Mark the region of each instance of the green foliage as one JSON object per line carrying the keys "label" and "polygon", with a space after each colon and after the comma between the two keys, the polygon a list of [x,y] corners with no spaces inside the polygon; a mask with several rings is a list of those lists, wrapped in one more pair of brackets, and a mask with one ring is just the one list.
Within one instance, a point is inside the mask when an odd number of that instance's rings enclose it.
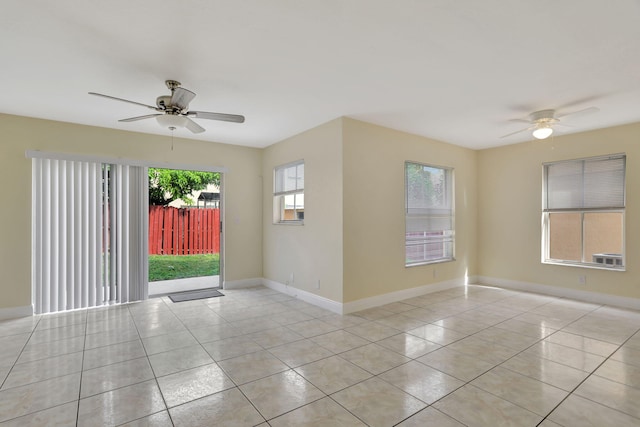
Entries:
{"label": "green foliage", "polygon": [[407,166],[407,188],[409,199],[419,205],[411,207],[423,207],[431,197],[433,190],[433,186],[430,177],[430,172],[421,165],[410,163]]}
{"label": "green foliage", "polygon": [[209,184],[213,184],[219,187],[220,183],[220,173],[168,169],[148,168],[149,180],[149,205],[167,205],[173,201],[181,198],[186,204],[190,205],[194,204],[194,200],[190,196],[191,192],[205,189]]}
{"label": "green foliage", "polygon": [[412,208],[421,208],[441,206],[446,203],[444,194],[445,176],[442,169],[413,163],[408,163],[406,173],[408,196],[412,203]]}
{"label": "green foliage", "polygon": [[195,277],[219,275],[219,254],[200,254],[196,255],[149,255],[149,282]]}

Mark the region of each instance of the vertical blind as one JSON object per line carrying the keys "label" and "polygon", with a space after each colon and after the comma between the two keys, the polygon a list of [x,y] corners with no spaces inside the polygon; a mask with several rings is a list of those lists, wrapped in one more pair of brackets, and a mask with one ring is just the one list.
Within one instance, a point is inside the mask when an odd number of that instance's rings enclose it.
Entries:
{"label": "vertical blind", "polygon": [[545,164],[545,210],[580,209],[604,209],[609,208],[616,209],[625,208],[625,155],[614,155],[612,156],[576,160]]}
{"label": "vertical blind", "polygon": [[32,273],[34,309],[36,313],[46,313],[143,299],[147,297],[147,269],[146,230],[147,182],[145,167],[39,158],[33,158],[32,201]]}

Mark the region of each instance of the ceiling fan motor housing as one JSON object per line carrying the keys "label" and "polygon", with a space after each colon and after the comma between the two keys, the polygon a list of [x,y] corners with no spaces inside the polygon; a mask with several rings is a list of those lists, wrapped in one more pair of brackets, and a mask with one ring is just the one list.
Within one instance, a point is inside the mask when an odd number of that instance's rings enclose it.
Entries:
{"label": "ceiling fan motor housing", "polygon": [[170,107],[171,95],[160,95],[162,96],[158,96],[156,100],[156,104],[159,108],[163,110],[167,110]]}
{"label": "ceiling fan motor housing", "polygon": [[546,109],[548,110],[541,110],[530,114],[530,118],[532,122],[537,122],[542,121],[551,122],[555,121],[555,110],[551,109]]}

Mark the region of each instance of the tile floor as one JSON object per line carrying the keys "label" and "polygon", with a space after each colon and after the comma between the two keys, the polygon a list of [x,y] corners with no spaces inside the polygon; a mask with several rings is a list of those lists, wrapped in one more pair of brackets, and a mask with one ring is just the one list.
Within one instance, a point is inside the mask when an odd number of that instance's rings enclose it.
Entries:
{"label": "tile floor", "polygon": [[468,286],[426,295],[342,317],[263,287],[228,291],[224,297],[175,304],[163,297],[133,304],[12,320],[0,322],[0,426],[235,426],[492,426],[640,426],[640,312],[551,297],[479,286]]}

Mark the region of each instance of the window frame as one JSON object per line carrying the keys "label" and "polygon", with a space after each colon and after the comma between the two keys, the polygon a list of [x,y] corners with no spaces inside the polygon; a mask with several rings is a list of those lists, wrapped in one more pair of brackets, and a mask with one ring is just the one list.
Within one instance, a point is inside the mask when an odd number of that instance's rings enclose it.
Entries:
{"label": "window frame", "polygon": [[[304,167],[305,163],[303,159],[276,166],[273,170],[273,225],[304,225],[304,203],[303,201],[302,218],[298,215],[296,198],[300,195],[304,197],[305,193],[304,188],[304,168],[302,175],[302,187],[299,188],[298,185],[300,178],[298,175],[298,166],[302,165]],[[292,190],[284,190],[278,191],[278,180],[277,176],[279,171],[285,171],[292,168],[295,168],[296,172],[295,178],[296,188]],[[293,210],[296,217],[295,219],[284,219],[285,203],[285,196],[294,196],[294,206]]]}
{"label": "window frame", "polygon": [[[455,261],[455,171],[453,167],[443,166],[408,160],[404,162],[404,196],[405,226],[405,250],[404,263],[406,268],[443,263]],[[409,219],[412,217],[431,216],[436,214],[413,214],[409,213],[409,198],[408,165],[417,165],[417,166],[443,170],[445,174],[445,186],[446,196],[449,202],[449,216],[451,224],[451,230],[446,230],[442,230],[442,241],[443,245],[450,241],[451,248],[450,253],[440,258],[432,259],[425,259],[413,262],[409,262],[407,256],[407,238]],[[446,252],[445,247],[442,252]],[[446,235],[447,231],[451,232]]]}
{"label": "window frame", "polygon": [[[626,153],[620,153],[607,155],[542,163],[542,219],[541,264],[569,266],[584,268],[599,269],[611,271],[626,271]],[[588,162],[593,162],[617,159],[622,159],[623,163],[622,192],[623,202],[621,207],[616,206],[590,207],[548,208],[548,170],[549,166],[565,163],[582,163],[583,167]],[[622,215],[621,236],[621,266],[593,262],[585,259],[585,215],[590,213],[618,213]],[[557,259],[551,257],[551,237],[550,214],[572,213],[580,214],[580,231],[581,261]]]}

